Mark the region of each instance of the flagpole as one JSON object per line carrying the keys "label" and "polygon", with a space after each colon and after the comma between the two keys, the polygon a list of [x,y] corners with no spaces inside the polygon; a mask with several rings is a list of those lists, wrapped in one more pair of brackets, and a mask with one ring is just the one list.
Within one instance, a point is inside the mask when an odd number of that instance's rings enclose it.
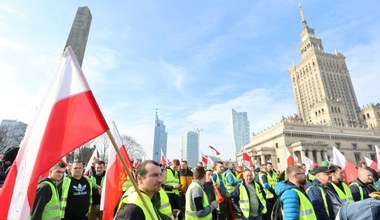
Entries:
{"label": "flagpole", "polygon": [[149,208],[138,187],[136,181],[133,176],[126,163],[122,155],[112,134],[108,128],[107,133],[115,150],[125,170],[127,171],[128,177],[131,181],[131,182],[137,193],[139,197],[142,201],[144,206],[148,212],[151,218],[155,220],[154,216],[150,209]]}

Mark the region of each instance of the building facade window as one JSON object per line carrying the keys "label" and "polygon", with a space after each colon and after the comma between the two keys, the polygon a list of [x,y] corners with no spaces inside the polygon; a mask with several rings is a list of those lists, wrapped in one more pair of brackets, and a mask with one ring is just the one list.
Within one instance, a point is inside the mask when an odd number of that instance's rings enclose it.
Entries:
{"label": "building facade window", "polygon": [[373,145],[372,144],[368,144],[368,150],[373,150]]}
{"label": "building facade window", "polygon": [[355,151],[357,148],[357,144],[356,143],[352,143],[352,147]]}
{"label": "building facade window", "polygon": [[340,142],[336,142],[335,145],[337,149],[340,149],[341,147],[341,143]]}
{"label": "building facade window", "polygon": [[358,164],[358,163],[361,159],[360,153],[358,152],[354,153],[354,155],[356,164]]}

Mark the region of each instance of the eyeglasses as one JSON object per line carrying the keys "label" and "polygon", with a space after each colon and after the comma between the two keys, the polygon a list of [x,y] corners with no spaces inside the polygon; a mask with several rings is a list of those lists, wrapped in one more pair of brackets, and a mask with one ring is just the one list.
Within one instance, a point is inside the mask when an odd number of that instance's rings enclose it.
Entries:
{"label": "eyeglasses", "polygon": [[295,175],[303,175],[301,174],[305,175],[307,175],[303,172],[297,172],[299,173],[295,173]]}

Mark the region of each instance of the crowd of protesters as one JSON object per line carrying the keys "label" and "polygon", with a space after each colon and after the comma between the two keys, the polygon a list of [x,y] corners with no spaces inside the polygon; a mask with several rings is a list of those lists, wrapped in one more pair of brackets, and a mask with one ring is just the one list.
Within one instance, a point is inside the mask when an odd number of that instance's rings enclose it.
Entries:
{"label": "crowd of protesters", "polygon": [[[212,169],[207,169],[201,161],[195,168],[189,167],[187,161],[174,159],[166,166],[151,160],[142,161],[133,171],[134,180],[138,184],[136,189],[129,179],[123,185],[123,194],[114,212],[114,219],[155,219],[159,220],[190,219],[220,220],[231,219],[257,220],[282,219],[317,219],[322,220],[345,219],[380,219],[380,194],[377,186],[380,182],[378,171],[366,166],[362,161],[357,165],[358,177],[350,183],[346,183],[341,167],[333,165],[326,161],[322,162],[320,166],[316,165],[307,170],[304,164],[297,162],[290,166],[283,172],[276,171],[270,162],[262,164],[258,167],[250,167],[238,166],[233,163],[219,161],[215,162]],[[98,159],[95,163],[88,175],[84,171],[84,163],[75,160],[71,165],[60,161],[50,169],[47,177],[39,181],[35,198],[31,211],[30,219],[52,219],[99,220],[103,218],[100,206],[103,185],[106,177],[106,163]]]}

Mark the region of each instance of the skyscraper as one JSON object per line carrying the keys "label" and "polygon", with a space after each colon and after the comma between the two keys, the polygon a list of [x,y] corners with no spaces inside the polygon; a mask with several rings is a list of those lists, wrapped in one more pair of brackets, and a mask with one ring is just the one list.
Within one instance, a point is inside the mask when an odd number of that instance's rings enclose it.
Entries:
{"label": "skyscraper", "polygon": [[324,51],[322,40],[314,35],[314,29],[308,26],[301,6],[299,8],[302,22],[301,41],[299,48],[301,58],[299,63],[290,67],[289,71],[298,113],[298,115],[283,117],[279,123],[259,133],[254,134],[250,143],[245,146],[254,158],[262,164],[269,160],[280,170],[286,169],[287,154],[287,149],[294,155],[298,157],[300,161],[305,162],[307,158],[319,163],[333,158],[332,148],[336,147],[350,161],[357,164],[364,156],[376,161],[375,145],[380,146],[380,104],[369,104],[360,109],[358,104],[344,56],[341,52],[329,53]]}
{"label": "skyscraper", "polygon": [[301,42],[299,47],[301,59],[299,63],[291,67],[289,71],[291,77],[292,85],[299,117],[306,123],[311,124],[321,124],[343,126],[357,126],[359,123],[357,112],[359,111],[359,107],[348,69],[345,61],[345,57],[341,52],[333,53],[325,52],[322,43],[321,39],[316,37],[314,33],[314,29],[308,26],[301,6],[299,6],[302,23]]}
{"label": "skyscraper", "polygon": [[236,153],[237,155],[240,151],[241,147],[242,147],[248,144],[250,140],[250,130],[249,123],[246,112],[237,112],[236,110],[232,109],[232,116],[233,128],[234,140]]}
{"label": "skyscraper", "polygon": [[161,150],[161,148],[166,157],[167,153],[167,137],[166,126],[165,126],[163,121],[161,120],[159,120],[157,110],[156,112],[155,128],[154,133],[154,139],[153,154],[152,159],[158,162],[160,162]]}
{"label": "skyscraper", "polygon": [[189,166],[194,167],[197,165],[199,158],[199,132],[193,131],[189,131],[183,136],[182,141],[182,159],[187,161]]}

